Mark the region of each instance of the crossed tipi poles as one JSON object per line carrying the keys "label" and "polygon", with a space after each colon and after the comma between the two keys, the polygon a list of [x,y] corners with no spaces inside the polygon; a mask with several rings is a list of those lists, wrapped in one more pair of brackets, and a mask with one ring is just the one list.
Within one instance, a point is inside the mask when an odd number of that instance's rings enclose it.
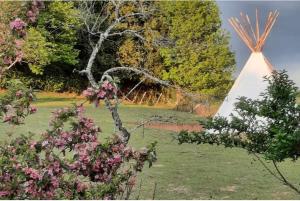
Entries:
{"label": "crossed tipi poles", "polygon": [[230,23],[241,38],[252,52],[261,52],[266,39],[270,32],[279,14],[280,13],[276,10],[273,12],[269,12],[269,14],[265,23],[265,26],[263,31],[261,35],[260,33],[259,14],[257,8],[256,10],[256,18],[255,29],[254,29],[248,16],[248,15],[241,12],[240,15],[241,16],[240,20],[234,17],[230,18],[229,21]]}

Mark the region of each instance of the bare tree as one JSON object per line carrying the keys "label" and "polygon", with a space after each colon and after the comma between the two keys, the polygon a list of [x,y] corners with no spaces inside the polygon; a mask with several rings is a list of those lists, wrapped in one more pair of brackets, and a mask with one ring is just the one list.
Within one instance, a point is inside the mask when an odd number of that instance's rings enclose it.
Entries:
{"label": "bare tree", "polygon": [[[122,71],[142,75],[146,78],[150,79],[165,86],[169,86],[168,82],[159,79],[155,77],[149,72],[143,69],[134,67],[124,66],[111,68],[103,73],[101,80],[97,81],[93,75],[92,70],[96,57],[103,45],[104,41],[109,39],[112,37],[128,35],[134,36],[141,40],[144,40],[141,31],[126,29],[120,30],[119,26],[124,23],[133,18],[145,18],[149,16],[151,12],[144,5],[145,2],[135,1],[121,1],[111,0],[103,2],[87,1],[80,2],[79,7],[81,15],[80,16],[84,23],[89,43],[92,49],[91,53],[86,66],[83,70],[77,72],[81,74],[85,74],[93,88],[99,88],[101,83],[105,80],[107,80],[113,83],[112,74]],[[104,101],[106,106],[110,111],[117,131],[124,143],[128,143],[130,136],[130,134],[122,124],[118,111],[119,100],[118,99],[117,94],[114,94],[114,101],[106,97]],[[126,13],[122,12],[122,7],[129,3],[133,4],[136,8],[136,12]],[[97,7],[96,3],[100,4],[100,10],[96,12]],[[92,42],[96,40],[96,42]]]}

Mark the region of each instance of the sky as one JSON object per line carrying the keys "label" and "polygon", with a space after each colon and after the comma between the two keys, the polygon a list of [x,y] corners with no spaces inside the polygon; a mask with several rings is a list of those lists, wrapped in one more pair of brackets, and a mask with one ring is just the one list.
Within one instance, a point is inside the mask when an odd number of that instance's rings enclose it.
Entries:
{"label": "sky", "polygon": [[283,69],[287,70],[290,77],[296,84],[300,88],[300,1],[225,1],[217,0],[220,10],[223,24],[222,25],[225,30],[229,31],[230,37],[231,50],[236,54],[237,68],[235,74],[237,76],[249,57],[251,53],[248,48],[235,32],[227,20],[231,17],[239,17],[241,12],[248,14],[252,22],[255,22],[255,12],[256,8],[259,10],[261,25],[265,23],[266,16],[270,11],[279,10],[279,15],[264,46],[263,53],[277,70]]}

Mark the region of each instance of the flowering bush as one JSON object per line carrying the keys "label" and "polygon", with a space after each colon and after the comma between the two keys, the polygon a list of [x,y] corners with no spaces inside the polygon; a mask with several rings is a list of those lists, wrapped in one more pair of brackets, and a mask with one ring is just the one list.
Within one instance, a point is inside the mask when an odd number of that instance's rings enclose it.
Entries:
{"label": "flowering bush", "polygon": [[[23,49],[27,31],[28,24],[35,22],[40,10],[44,8],[44,2],[39,0],[33,0],[35,1],[21,2],[1,2],[0,9],[7,11],[5,12],[0,12],[0,49],[1,53],[0,60],[0,78],[3,73],[9,69],[17,62],[21,62],[24,57],[24,53]],[[28,13],[25,15],[22,13]]]}
{"label": "flowering bush", "polygon": [[24,29],[25,29],[25,28],[27,25],[24,21],[19,18],[17,18],[11,22],[10,23],[10,28],[13,30],[20,31]]}
{"label": "flowering bush", "polygon": [[22,123],[25,117],[36,112],[38,110],[33,106],[31,106],[32,101],[36,98],[35,97],[32,90],[25,87],[24,86],[21,82],[17,80],[14,80],[10,82],[7,94],[0,98],[0,117],[2,117],[3,121],[3,122],[7,122],[11,124],[18,124]]}
{"label": "flowering bush", "polygon": [[[150,167],[156,159],[155,142],[146,148],[137,151],[130,147],[121,140],[119,136],[115,135],[104,141],[99,141],[98,136],[101,129],[90,119],[84,116],[84,109],[82,105],[73,105],[72,107],[64,108],[54,111],[47,130],[41,135],[41,139],[34,141],[32,135],[28,136],[23,135],[13,140],[8,144],[0,145],[0,198],[7,199],[120,199],[128,198],[134,185],[137,172],[141,171],[146,161],[148,161]],[[29,91],[16,87],[11,89],[5,97],[3,103],[19,102],[22,98],[30,100]],[[19,110],[20,116],[25,118],[24,111],[27,115],[27,110]],[[113,90],[109,85],[105,84],[108,91]],[[32,108],[27,104],[23,104],[24,108]],[[1,107],[5,114],[5,107]],[[29,109],[29,112],[34,109]]]}

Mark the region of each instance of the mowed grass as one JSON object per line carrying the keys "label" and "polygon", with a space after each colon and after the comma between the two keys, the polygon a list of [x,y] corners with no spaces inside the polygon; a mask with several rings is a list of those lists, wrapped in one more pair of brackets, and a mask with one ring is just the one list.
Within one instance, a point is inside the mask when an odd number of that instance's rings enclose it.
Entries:
{"label": "mowed grass", "polygon": [[[138,183],[132,197],[134,200],[139,194],[139,199],[152,199],[154,194],[155,199],[299,199],[300,197],[287,187],[283,185],[268,173],[264,169],[259,162],[254,160],[252,156],[240,149],[226,149],[220,146],[200,145],[188,145],[190,144],[179,145],[173,139],[174,133],[167,131],[152,129],[145,129],[143,134],[143,129],[139,129],[132,133],[130,145],[136,148],[140,148],[154,141],[158,141],[157,148],[158,160],[153,167],[149,168],[145,166],[144,170],[137,179]],[[48,128],[48,121],[54,109],[67,106],[73,102],[82,102],[83,100],[72,95],[68,96],[50,96],[46,94],[39,94],[37,103],[38,111],[36,114],[29,116],[24,125],[13,128],[17,135],[31,132],[36,133],[36,137]],[[125,125],[129,128],[136,126],[132,123],[146,119],[154,115],[159,115],[165,118],[173,116],[173,121],[189,123],[195,123],[199,117],[189,113],[180,112],[169,109],[135,106],[120,106],[120,113]],[[87,105],[86,110],[86,115],[93,118],[103,131],[101,135],[101,139],[109,135],[113,132],[113,122],[108,111],[101,104],[100,108],[95,108],[91,105]],[[300,163],[296,162],[286,161],[279,166],[295,184],[299,184],[300,174],[299,176]],[[2,141],[9,139],[6,133],[13,129],[0,124],[0,133]]]}

